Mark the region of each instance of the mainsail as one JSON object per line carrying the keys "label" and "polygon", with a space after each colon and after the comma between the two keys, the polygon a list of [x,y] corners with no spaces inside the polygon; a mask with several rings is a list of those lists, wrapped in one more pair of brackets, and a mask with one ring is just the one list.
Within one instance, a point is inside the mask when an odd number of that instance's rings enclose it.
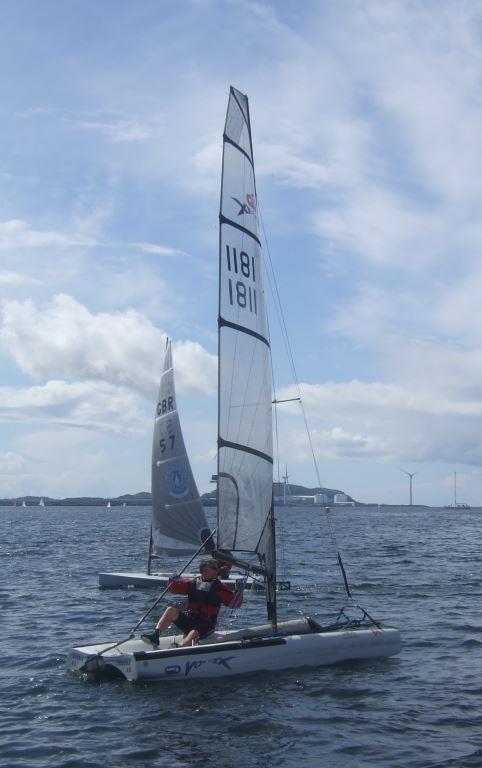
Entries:
{"label": "mainsail", "polygon": [[185,448],[176,401],[172,362],[171,341],[167,339],[164,364],[160,383],[153,436],[152,459],[152,551],[154,555],[191,555],[206,540],[210,533],[200,497],[193,475]]}
{"label": "mainsail", "polygon": [[218,548],[257,554],[268,579],[268,610],[274,611],[275,557],[272,499],[273,466],[271,360],[265,297],[261,243],[259,237],[257,203],[248,98],[231,86],[223,142],[223,162],[220,213],[219,306],[219,380],[218,449]]}

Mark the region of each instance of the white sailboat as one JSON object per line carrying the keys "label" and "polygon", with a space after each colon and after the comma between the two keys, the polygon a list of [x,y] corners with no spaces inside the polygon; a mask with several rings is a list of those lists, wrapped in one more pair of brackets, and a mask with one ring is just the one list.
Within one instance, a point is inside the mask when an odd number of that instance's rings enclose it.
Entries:
{"label": "white sailboat", "polygon": [[447,508],[462,509],[471,509],[470,505],[466,503],[460,502],[457,501],[457,472],[454,472],[454,501],[452,505],[447,505]]}
{"label": "white sailboat", "polygon": [[[167,338],[154,422],[151,468],[152,513],[149,549],[146,572],[104,572],[99,574],[99,586],[105,588],[132,586],[142,587],[151,586],[166,587],[174,571],[155,571],[152,566],[156,559],[166,560],[192,555],[206,542],[205,552],[209,552],[214,546],[210,538],[211,533],[186,450],[176,400],[171,340]],[[233,572],[226,581],[233,587],[242,574]],[[196,574],[186,574],[187,579]]]}
{"label": "white sailboat", "polygon": [[45,506],[45,504],[43,499],[42,497],[39,501],[39,506],[43,506],[41,507]]}
{"label": "white sailboat", "polygon": [[277,615],[275,527],[273,501],[273,476],[271,358],[265,303],[262,255],[259,237],[251,132],[247,97],[231,87],[224,134],[223,171],[221,187],[218,332],[219,352],[218,482],[218,511],[215,555],[219,557],[228,550],[232,553],[232,561],[266,580],[267,623],[213,634],[197,645],[181,648],[172,647],[174,635],[161,637],[158,649],[138,637],[135,633],[148,614],[144,615],[124,640],[77,646],[68,653],[68,669],[96,674],[116,674],[132,681],[216,678],[263,671],[316,666],[351,660],[390,656],[399,652],[401,645],[400,634],[397,629],[383,627],[363,611],[361,620],[352,621],[341,610],[339,620],[325,627],[308,616],[280,622]]}

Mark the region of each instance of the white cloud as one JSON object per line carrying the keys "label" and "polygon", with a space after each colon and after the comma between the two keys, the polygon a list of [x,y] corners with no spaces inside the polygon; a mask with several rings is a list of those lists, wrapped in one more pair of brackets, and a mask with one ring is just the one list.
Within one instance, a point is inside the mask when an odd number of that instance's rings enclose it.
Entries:
{"label": "white cloud", "polygon": [[61,375],[77,379],[96,379],[129,387],[146,395],[152,395],[156,379],[155,360],[159,358],[164,335],[139,313],[133,310],[111,314],[105,313],[92,314],[71,296],[61,294],[55,297],[51,304],[42,310],[31,301],[5,301],[3,307],[3,328],[1,334],[3,344],[24,372],[35,378],[43,378]]}
{"label": "white cloud", "polygon": [[62,381],[50,380],[43,386],[26,387],[22,388],[0,387],[0,420],[7,422],[20,422],[24,424],[39,422],[66,426],[68,425],[103,431],[109,433],[136,434],[145,429],[148,422],[141,408],[144,404],[140,398],[126,388],[102,382],[87,382],[69,383]]}
{"label": "white cloud", "polygon": [[302,188],[318,188],[328,180],[330,174],[325,164],[303,157],[301,152],[296,153],[294,146],[286,146],[273,143],[267,144],[262,143],[259,147],[260,162],[258,164],[258,170],[260,174],[272,175],[280,180],[284,184]]}
{"label": "white cloud", "polygon": [[8,451],[0,454],[0,475],[7,475],[21,473],[26,470],[26,462],[24,457],[19,453],[12,451]]}
{"label": "white cloud", "polygon": [[186,341],[173,344],[173,363],[175,371],[176,385],[179,380],[179,392],[184,393],[200,393],[206,395],[213,395],[217,390],[217,357],[207,353],[201,345],[195,342]]}
{"label": "white cloud", "polygon": [[184,252],[180,251],[176,249],[161,245],[152,243],[134,243],[133,245],[143,251],[150,254],[165,256],[172,256],[185,255]]}
{"label": "white cloud", "polygon": [[[48,307],[40,309],[31,301],[5,301],[3,308],[3,326],[0,337],[5,348],[24,372],[35,378],[48,378],[61,375],[76,380],[96,380],[123,386],[152,399],[159,380],[165,337],[147,318],[137,311],[129,309],[124,312],[92,314],[71,296],[57,295]],[[178,384],[180,391],[184,388],[190,391],[213,391],[215,379],[215,358],[207,353],[199,344],[184,342],[176,346],[176,365],[179,369]]]}
{"label": "white cloud", "polygon": [[14,496],[27,494],[60,498],[90,495],[95,496],[116,496],[122,493],[149,490],[150,486],[149,476],[151,441],[151,435],[146,433],[137,441],[131,434],[127,440],[121,440],[115,435],[71,428],[45,428],[19,435],[15,441],[15,450],[22,456],[24,463],[22,474],[13,474],[4,477],[5,495]]}
{"label": "white cloud", "polygon": [[80,240],[74,237],[59,232],[44,230],[36,230],[30,227],[27,222],[19,219],[13,219],[6,221],[0,222],[0,249],[39,248],[64,248],[67,246],[75,246],[88,244],[92,244],[93,240],[85,239]]}
{"label": "white cloud", "polygon": [[18,285],[41,285],[42,281],[29,275],[27,275],[12,271],[2,270],[4,271],[0,271],[0,284],[13,286]]}
{"label": "white cloud", "polygon": [[417,270],[426,267],[426,262],[440,259],[440,244],[454,239],[451,224],[435,213],[424,211],[412,203],[411,207],[391,190],[366,184],[347,193],[343,201],[338,201],[337,207],[323,207],[313,217],[314,230],[326,240],[333,240],[341,247],[347,248],[367,260],[382,263],[392,263]]}
{"label": "white cloud", "polygon": [[[444,392],[439,388],[407,386],[369,382],[353,381],[320,385],[301,384],[301,390],[316,455],[323,460],[332,459],[363,459],[384,462],[416,461],[423,462],[437,461],[459,462],[476,465],[482,463],[482,399],[475,396],[471,401],[464,393]],[[285,405],[280,410],[280,432],[283,436],[282,445],[291,445],[291,461],[308,460],[310,455],[309,446],[296,418],[296,425],[292,417],[299,410],[296,405]],[[296,397],[294,390],[286,389],[279,393],[280,398]]]}
{"label": "white cloud", "polygon": [[105,135],[115,143],[120,143],[125,142],[129,143],[134,142],[143,142],[153,138],[155,131],[151,125],[130,119],[113,119],[104,121],[96,120],[81,120],[76,123],[77,127],[87,130],[97,131]]}

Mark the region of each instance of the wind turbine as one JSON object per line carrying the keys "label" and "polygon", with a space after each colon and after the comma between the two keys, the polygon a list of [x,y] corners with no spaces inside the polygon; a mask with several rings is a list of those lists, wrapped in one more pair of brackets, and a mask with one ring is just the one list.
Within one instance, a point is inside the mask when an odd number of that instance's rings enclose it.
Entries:
{"label": "wind turbine", "polygon": [[413,478],[416,473],[411,473],[404,470],[402,470],[410,479],[410,501],[409,503],[411,507],[412,505],[412,488]]}

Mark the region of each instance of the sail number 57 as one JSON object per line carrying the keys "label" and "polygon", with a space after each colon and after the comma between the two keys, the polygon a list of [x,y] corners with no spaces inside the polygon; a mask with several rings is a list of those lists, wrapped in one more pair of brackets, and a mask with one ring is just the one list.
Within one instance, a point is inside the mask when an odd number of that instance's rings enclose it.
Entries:
{"label": "sail number 57", "polygon": [[251,256],[244,251],[237,252],[236,248],[226,245],[226,252],[227,270],[233,274],[233,277],[228,277],[228,286],[229,302],[232,306],[236,305],[241,308],[245,308],[257,315],[257,296],[255,287],[247,283],[248,280],[256,283],[255,263],[254,256]]}
{"label": "sail number 57", "polygon": [[170,434],[167,439],[162,437],[159,441],[159,445],[161,454],[165,453],[167,447],[169,447],[171,451],[174,449],[175,438],[174,434]]}

